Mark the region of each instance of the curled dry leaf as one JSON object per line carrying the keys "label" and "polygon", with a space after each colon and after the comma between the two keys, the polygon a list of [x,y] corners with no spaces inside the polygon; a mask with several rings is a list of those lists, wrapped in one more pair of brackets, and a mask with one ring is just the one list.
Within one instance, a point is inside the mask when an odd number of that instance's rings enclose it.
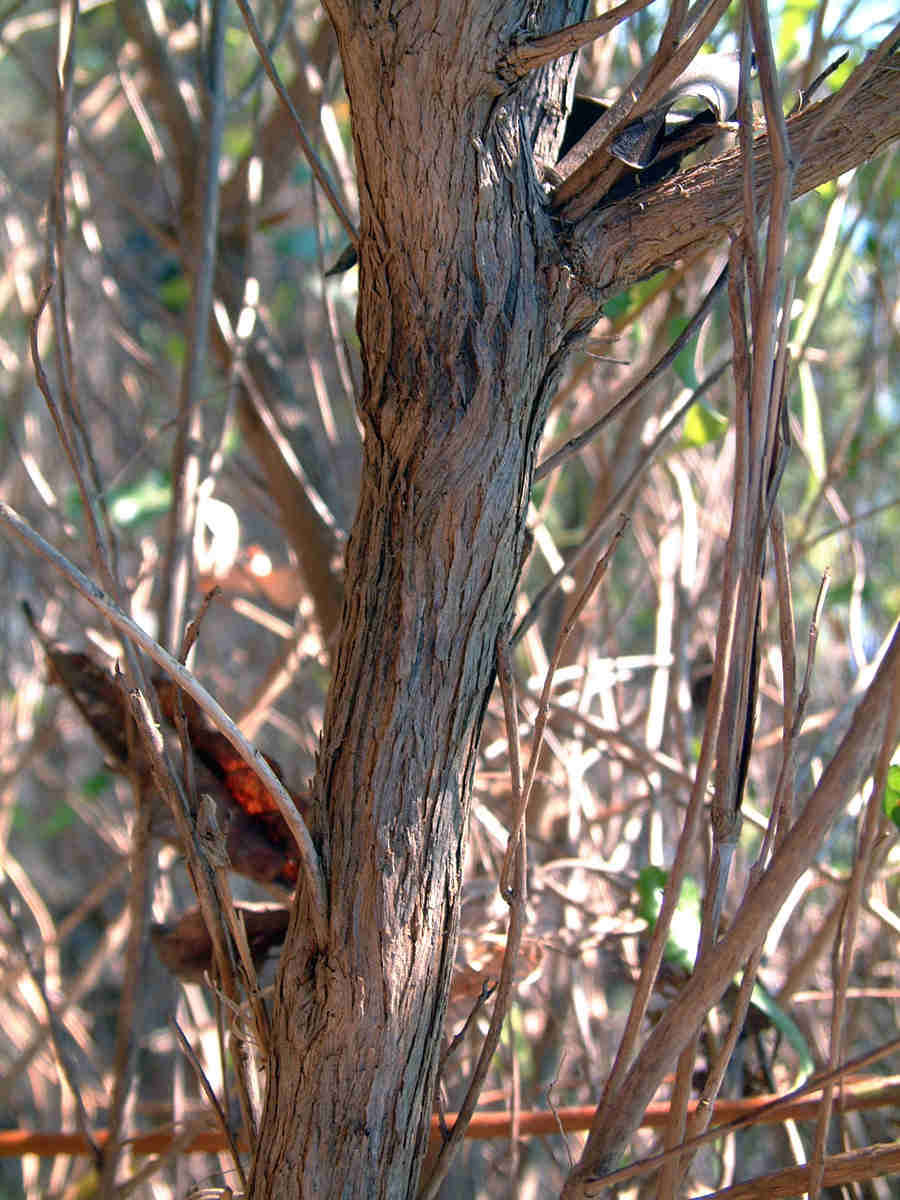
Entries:
{"label": "curled dry leaf", "polygon": [[[182,698],[199,792],[213,796],[218,824],[224,835],[232,870],[259,882],[295,886],[298,874],[296,845],[275,801],[255,773],[241,759],[223,734],[211,727],[195,701],[183,693]],[[132,776],[137,782],[144,800],[150,803],[152,832],[163,840],[177,842],[174,824],[163,798],[159,795],[138,738],[128,736],[129,715],[123,683],[107,668],[85,652],[69,650],[45,637],[27,610],[33,628],[48,658],[51,682],[61,686],[78,709],[101,746],[112,769]],[[161,677],[153,679],[164,720],[169,727],[163,733],[175,744],[176,687],[170,679]],[[290,792],[299,811],[305,816],[308,807],[304,796]],[[281,769],[272,758],[264,756],[276,775],[283,781]]]}
{"label": "curled dry leaf", "polygon": [[[211,940],[199,908],[192,908],[172,922],[152,924],[151,939],[158,956],[171,973],[184,982],[203,983],[207,975],[213,975],[213,952]],[[270,953],[282,944],[286,935],[290,914],[288,908],[238,905],[235,910],[243,920],[254,965],[259,970]]]}

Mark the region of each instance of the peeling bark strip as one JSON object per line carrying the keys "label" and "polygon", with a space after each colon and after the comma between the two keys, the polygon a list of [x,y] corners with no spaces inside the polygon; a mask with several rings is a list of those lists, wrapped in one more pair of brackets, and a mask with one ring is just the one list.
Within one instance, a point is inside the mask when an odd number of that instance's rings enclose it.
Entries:
{"label": "peeling bark strip", "polygon": [[[427,1140],[440,1037],[453,960],[471,769],[494,670],[497,635],[508,625],[523,552],[526,511],[536,450],[552,391],[570,349],[597,317],[600,299],[685,251],[659,222],[652,243],[638,246],[633,232],[649,196],[614,207],[614,217],[566,230],[551,213],[535,174],[534,155],[548,162],[559,137],[569,58],[507,87],[497,73],[515,46],[584,19],[585,0],[476,4],[434,0],[405,5],[329,0],[350,96],[360,198],[360,291],[358,321],[365,375],[360,408],[366,436],[361,496],[348,552],[342,625],[318,762],[313,829],[325,874],[329,906],[327,948],[316,954],[300,895],[280,964],[267,1097],[249,1195],[262,1198],[413,1197]],[[703,200],[678,197],[679,229]],[[709,236],[709,217],[701,215],[694,246]],[[735,168],[736,206],[730,219],[740,219],[739,168]],[[577,279],[568,266],[562,242],[579,264]]]}

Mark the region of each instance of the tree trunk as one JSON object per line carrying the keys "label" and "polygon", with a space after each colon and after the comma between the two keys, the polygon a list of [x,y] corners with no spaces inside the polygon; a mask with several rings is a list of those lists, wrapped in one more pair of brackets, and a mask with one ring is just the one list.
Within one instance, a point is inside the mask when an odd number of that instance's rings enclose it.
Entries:
{"label": "tree trunk", "polygon": [[[353,20],[333,9],[352,108],[361,204],[359,329],[365,375],[361,405],[366,445],[360,501],[348,550],[342,629],[318,764],[316,836],[329,892],[329,945],[318,957],[298,913],[283,953],[273,1029],[274,1054],[251,1193],[254,1197],[413,1196],[427,1136],[442,1027],[455,947],[470,775],[485,705],[493,682],[497,634],[509,623],[523,555],[526,513],[537,441],[565,350],[563,333],[570,275],[546,264],[554,230],[533,165],[532,145],[555,136],[570,59],[501,96],[495,70],[521,4],[494,5],[492,15],[436,0],[407,7],[387,23],[373,4]],[[585,4],[579,0],[544,5],[546,30],[582,17]]]}
{"label": "tree trunk", "polygon": [[[299,896],[279,969],[266,1102],[250,1189],[251,1197],[413,1197],[425,1146],[456,937],[470,780],[483,714],[493,682],[497,635],[508,625],[522,561],[532,470],[549,399],[569,351],[596,318],[603,298],[727,231],[741,218],[740,161],[734,155],[700,199],[685,202],[685,184],[704,167],[619,204],[565,225],[554,216],[536,175],[535,158],[552,160],[571,62],[568,57],[518,83],[503,83],[497,67],[516,43],[582,19],[587,0],[507,1],[479,5],[433,0],[403,6],[330,0],[351,104],[361,206],[359,327],[364,373],[361,407],[365,444],[361,497],[348,550],[343,618],[318,764],[313,835],[320,850],[328,894],[328,945],[317,953]],[[877,110],[897,136],[897,75],[886,66],[857,99],[852,117]],[[805,190],[829,176],[809,170],[797,174]],[[523,13],[538,12],[540,25],[526,25]]]}

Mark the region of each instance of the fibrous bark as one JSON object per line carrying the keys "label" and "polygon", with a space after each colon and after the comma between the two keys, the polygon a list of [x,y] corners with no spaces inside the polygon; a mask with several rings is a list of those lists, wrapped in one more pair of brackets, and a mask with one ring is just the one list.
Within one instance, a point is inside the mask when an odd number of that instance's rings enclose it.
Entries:
{"label": "fibrous bark", "polygon": [[[455,943],[470,771],[493,676],[497,636],[508,624],[522,560],[532,469],[546,408],[568,352],[595,320],[603,298],[685,251],[664,239],[644,248],[608,222],[638,220],[648,201],[631,198],[598,223],[567,227],[554,213],[538,177],[536,158],[548,159],[558,139],[570,59],[510,86],[496,72],[518,38],[535,37],[585,17],[583,0],[471,5],[434,0],[403,6],[331,2],[353,117],[361,211],[359,328],[364,372],[360,411],[366,435],[361,495],[348,551],[341,632],[319,756],[313,826],[329,893],[328,945],[318,954],[308,931],[300,895],[279,970],[266,1104],[250,1190],[252,1197],[412,1197],[427,1137],[438,1051]],[[734,167],[736,205],[722,221],[740,219],[738,164]]]}
{"label": "fibrous bark", "polygon": [[[461,6],[434,1],[387,15],[374,5],[334,12],[353,115],[361,209],[359,329],[365,374],[360,409],[366,435],[361,495],[348,550],[342,630],[320,752],[314,827],[329,890],[329,945],[316,957],[299,910],[283,954],[273,1032],[275,1051],[252,1190],[253,1196],[412,1196],[427,1135],[443,1017],[454,952],[467,802],[467,775],[493,677],[497,632],[508,625],[521,564],[531,472],[545,410],[572,334],[566,314],[572,280],[554,252],[556,230],[534,168],[532,147],[558,130],[568,60],[502,94],[493,68],[514,32],[522,5]],[[584,2],[547,4],[538,34],[584,16]]]}

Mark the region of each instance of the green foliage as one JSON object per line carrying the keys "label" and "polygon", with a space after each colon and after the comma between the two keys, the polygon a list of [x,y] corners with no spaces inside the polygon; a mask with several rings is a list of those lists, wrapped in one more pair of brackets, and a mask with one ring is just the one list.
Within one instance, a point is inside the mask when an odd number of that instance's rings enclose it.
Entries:
{"label": "green foliage", "polygon": [[254,132],[252,127],[247,123],[225,129],[223,137],[223,152],[232,158],[239,159],[250,153],[252,149]]}
{"label": "green foliage", "polygon": [[110,514],[114,522],[120,526],[131,528],[153,519],[170,508],[172,500],[172,489],[169,477],[161,471],[151,470],[133,482],[111,490],[109,501]]}
{"label": "green foliage", "polygon": [[[664,955],[667,960],[687,971],[693,970],[699,940],[701,923],[701,892],[696,880],[689,876],[684,879],[669,933]],[[655,926],[661,909],[663,896],[668,880],[668,873],[660,867],[648,866],[640,872],[637,885],[639,897],[638,914],[647,921],[651,931]]]}
{"label": "green foliage", "polygon": [[[135,480],[110,489],[106,497],[110,518],[118,527],[134,529],[154,519],[169,509],[172,499],[171,481],[166,473],[152,468]],[[82,523],[82,502],[80,492],[73,485],[66,494],[65,510],[67,515],[73,522]]]}
{"label": "green foliage", "polygon": [[795,1086],[812,1074],[815,1068],[808,1042],[797,1024],[768,991],[759,983],[755,983],[751,995],[752,1003],[761,1010],[794,1050],[799,1060],[799,1078],[795,1078]]}
{"label": "green foliage", "polygon": [[159,287],[159,295],[162,302],[169,311],[175,314],[179,314],[185,311],[190,303],[191,289],[190,282],[185,274],[178,273],[163,281]]}
{"label": "green foliage", "polygon": [[89,799],[95,799],[111,788],[113,782],[111,773],[105,770],[100,770],[86,776],[81,780],[80,788],[83,795]]}
{"label": "green foliage", "polygon": [[65,800],[59,800],[53,807],[52,811],[41,820],[36,822],[33,814],[22,804],[17,805],[13,814],[13,826],[21,833],[27,833],[28,837],[37,841],[52,839],[67,831],[77,822],[76,814]]}
{"label": "green foliage", "polygon": [[[695,362],[699,333],[690,339],[676,357],[673,363],[673,368],[676,374],[685,386],[696,390],[700,382],[696,375]],[[670,341],[674,341],[678,338],[689,323],[689,319],[685,317],[673,317],[667,324],[667,334]]]}
{"label": "green foliage", "polygon": [[883,808],[885,815],[900,829],[900,764],[892,764],[888,770],[883,799]]}
{"label": "green foliage", "polygon": [[625,314],[640,307],[659,290],[661,276],[667,273],[658,273],[633,285],[625,291],[609,299],[604,305],[603,312],[607,318],[622,325],[626,325]]}
{"label": "green foliage", "polygon": [[730,421],[727,417],[697,400],[688,411],[684,421],[681,443],[682,448],[702,446],[723,438],[728,429]]}
{"label": "green foliage", "polygon": [[783,64],[795,57],[800,49],[798,35],[806,30],[815,11],[818,7],[818,0],[791,0],[783,9],[777,38],[776,51],[778,61]]}
{"label": "green foliage", "polygon": [[[829,588],[828,599],[829,611],[849,604],[853,595],[854,583],[853,578],[848,578],[835,583]],[[875,591],[867,580],[863,585],[861,593],[864,600],[872,601],[875,597]]]}

